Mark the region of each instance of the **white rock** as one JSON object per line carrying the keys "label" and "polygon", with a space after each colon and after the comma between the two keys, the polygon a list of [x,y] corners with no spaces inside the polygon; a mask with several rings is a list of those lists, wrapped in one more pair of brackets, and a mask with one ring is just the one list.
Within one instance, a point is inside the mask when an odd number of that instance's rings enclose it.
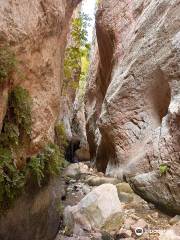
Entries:
{"label": "white rock", "polygon": [[87,165],[82,163],[73,163],[75,164],[71,164],[66,168],[65,172],[65,176],[75,178],[82,174],[84,174],[89,173],[89,169]]}
{"label": "white rock", "polygon": [[77,225],[82,227],[80,228],[87,231],[91,231],[93,229],[100,229],[105,223],[107,219],[108,219],[116,213],[121,213],[122,209],[121,204],[118,197],[117,190],[115,186],[111,184],[104,184],[102,185],[97,187],[93,190],[80,201],[77,205],[72,207],[70,206],[66,207],[64,213],[64,217],[66,226],[70,229],[77,230]]}

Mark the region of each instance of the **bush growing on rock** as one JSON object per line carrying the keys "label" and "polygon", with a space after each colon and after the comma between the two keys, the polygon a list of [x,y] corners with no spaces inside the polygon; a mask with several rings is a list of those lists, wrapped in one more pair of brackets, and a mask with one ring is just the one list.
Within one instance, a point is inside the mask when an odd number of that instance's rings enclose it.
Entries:
{"label": "bush growing on rock", "polygon": [[26,172],[32,177],[34,177],[35,181],[38,185],[39,187],[46,183],[52,175],[53,176],[58,175],[63,167],[64,167],[64,158],[62,152],[60,151],[58,146],[52,143],[49,143],[42,151],[41,153],[36,156],[32,157],[27,165]]}
{"label": "bush growing on rock", "polygon": [[23,156],[18,156],[17,150],[24,147],[23,146],[24,144],[29,141],[29,139],[31,132],[31,123],[32,125],[31,116],[31,99],[27,90],[19,86],[17,86],[11,91],[9,95],[8,102],[7,111],[4,120],[2,130],[0,136],[0,146],[3,148],[8,148],[16,158],[20,158]]}
{"label": "bush growing on rock", "polygon": [[[36,185],[40,187],[44,184],[47,183],[51,176],[58,175],[63,167],[64,165],[63,150],[56,145],[52,143],[48,143],[44,148],[39,154],[28,159],[27,160],[23,150],[29,146],[31,131],[32,120],[31,119],[31,109],[32,103],[31,98],[27,90],[21,87],[22,86],[17,86],[10,92],[8,102],[7,111],[4,120],[1,134],[0,135],[0,209],[3,210],[8,208],[12,205],[14,201],[25,189],[29,182],[33,181]],[[63,129],[58,128],[61,134]],[[65,139],[63,143],[65,145]],[[21,165],[18,165],[20,161]]]}
{"label": "bush growing on rock", "polygon": [[15,55],[7,46],[2,46],[4,47],[0,47],[0,85],[1,85],[10,79],[11,76],[13,72],[16,68],[17,62]]}
{"label": "bush growing on rock", "polygon": [[68,145],[65,129],[64,124],[60,122],[61,123],[56,124],[55,129],[55,135],[57,144],[63,151],[67,146]]}

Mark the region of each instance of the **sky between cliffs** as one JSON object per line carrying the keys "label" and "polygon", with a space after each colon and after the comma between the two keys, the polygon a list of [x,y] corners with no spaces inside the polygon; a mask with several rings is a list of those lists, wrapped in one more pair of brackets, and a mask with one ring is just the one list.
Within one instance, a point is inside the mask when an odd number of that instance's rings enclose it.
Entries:
{"label": "sky between cliffs", "polygon": [[88,41],[91,42],[92,40],[93,31],[95,20],[95,12],[96,0],[84,0],[82,5],[82,9],[83,13],[87,14],[91,19],[90,24],[90,25],[87,30],[88,32]]}

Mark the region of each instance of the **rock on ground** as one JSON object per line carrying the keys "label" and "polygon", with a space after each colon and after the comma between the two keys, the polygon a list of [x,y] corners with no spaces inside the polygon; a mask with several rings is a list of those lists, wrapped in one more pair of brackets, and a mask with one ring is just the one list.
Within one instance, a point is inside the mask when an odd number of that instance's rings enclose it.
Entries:
{"label": "rock on ground", "polygon": [[77,205],[73,206],[69,206],[65,208],[64,215],[65,225],[75,233],[80,235],[84,230],[89,232],[94,229],[100,229],[106,222],[108,220],[116,214],[121,214],[122,210],[121,204],[118,198],[117,190],[115,186],[111,184],[104,184],[102,185],[97,187],[84,197]]}
{"label": "rock on ground", "polygon": [[119,181],[117,178],[106,177],[100,176],[102,177],[96,176],[91,176],[87,178],[86,181],[88,184],[88,185],[93,186],[98,186],[103,184],[108,183],[115,185],[120,182]]}
{"label": "rock on ground", "polygon": [[82,163],[73,163],[75,164],[70,164],[66,169],[64,175],[68,177],[75,178],[79,178],[81,175],[81,178],[83,174],[89,174],[91,173],[89,168],[86,164]]}

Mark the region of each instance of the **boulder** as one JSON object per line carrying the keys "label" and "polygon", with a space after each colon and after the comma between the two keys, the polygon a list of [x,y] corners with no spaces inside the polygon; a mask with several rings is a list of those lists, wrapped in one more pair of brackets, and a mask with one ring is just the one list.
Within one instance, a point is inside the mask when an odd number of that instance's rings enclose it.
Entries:
{"label": "boulder", "polygon": [[93,190],[87,195],[76,205],[71,207],[72,206],[67,206],[64,211],[64,217],[65,225],[70,229],[76,234],[80,233],[82,229],[83,230],[90,231],[94,229],[98,229],[102,228],[104,224],[112,218],[115,214],[120,214],[122,213],[122,209],[121,204],[118,198],[117,190],[115,186],[111,184],[104,184],[102,185],[97,187]]}
{"label": "boulder", "polygon": [[70,164],[66,169],[64,173],[65,176],[68,177],[75,178],[79,178],[81,174],[87,174],[89,173],[89,169],[88,166],[82,163],[73,163],[75,164]]}
{"label": "boulder", "polygon": [[86,161],[90,161],[90,154],[88,149],[86,148],[81,148],[75,151],[75,155],[79,162],[80,161],[81,162]]}
{"label": "boulder", "polygon": [[103,177],[97,176],[90,176],[86,181],[88,185],[93,186],[98,186],[103,184],[108,183],[115,185],[120,182],[119,181],[117,178],[108,177],[105,177],[101,176]]}
{"label": "boulder", "polygon": [[129,184],[124,182],[120,183],[119,182],[116,186],[118,193],[123,193],[121,192],[128,193],[133,193],[133,191]]}
{"label": "boulder", "polygon": [[128,183],[122,182],[124,183],[118,183],[116,186],[118,192],[118,196],[121,202],[132,202],[134,199],[134,195],[135,195],[133,191]]}

